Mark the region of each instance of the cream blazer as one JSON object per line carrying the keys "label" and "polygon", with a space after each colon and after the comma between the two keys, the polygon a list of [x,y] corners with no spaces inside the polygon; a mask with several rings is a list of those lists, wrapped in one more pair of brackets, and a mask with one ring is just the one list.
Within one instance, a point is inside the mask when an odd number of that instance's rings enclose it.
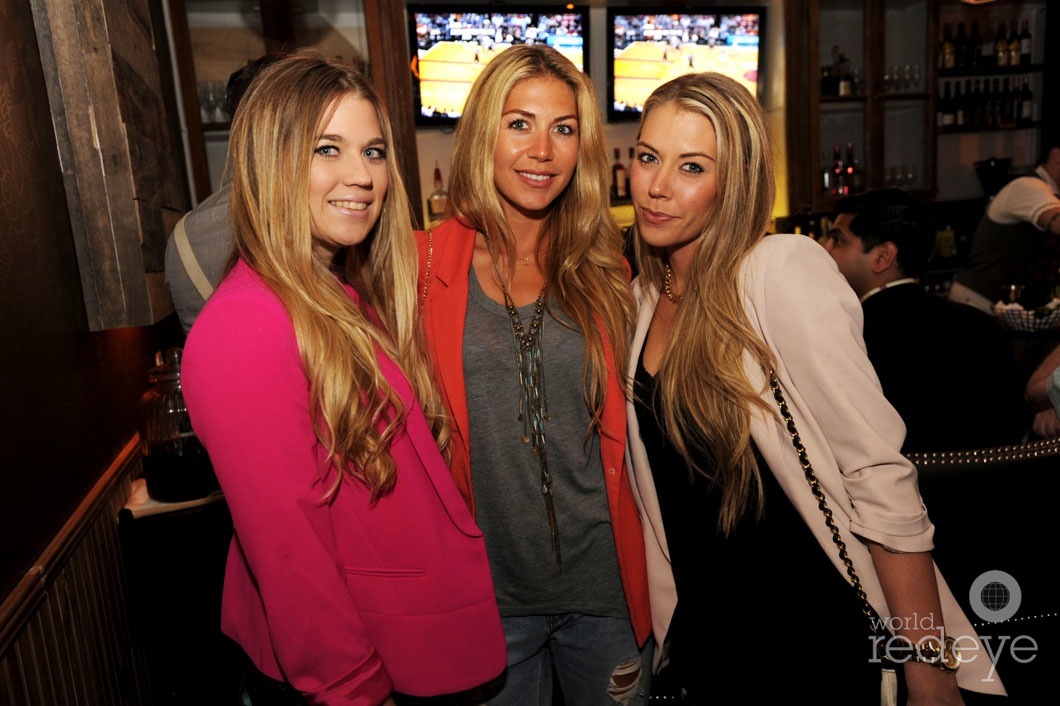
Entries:
{"label": "cream blazer", "polygon": [[[751,325],[777,358],[777,374],[790,411],[869,600],[881,617],[890,616],[865,540],[872,540],[898,552],[932,551],[934,529],[920,496],[915,467],[899,452],[906,432],[901,418],[884,397],[863,343],[861,305],[830,256],[813,240],[801,235],[778,234],[766,237],[753,249],[741,269],[743,299]],[[628,466],[644,529],[654,636],[662,646],[677,600],[659,505],[634,406],[628,402]],[[783,489],[837,570],[846,577],[829,529],[807,483],[789,435],[778,414],[773,418],[759,412],[752,420],[751,436]],[[961,642],[966,661],[957,672],[961,688],[986,693],[1006,693],[985,649],[936,567],[947,636],[966,636]],[[634,281],[639,314],[631,350],[629,375],[632,380],[660,292]],[[765,376],[748,356],[744,362],[747,375],[771,409],[778,409]],[[778,576],[777,588],[782,591],[785,578]]]}

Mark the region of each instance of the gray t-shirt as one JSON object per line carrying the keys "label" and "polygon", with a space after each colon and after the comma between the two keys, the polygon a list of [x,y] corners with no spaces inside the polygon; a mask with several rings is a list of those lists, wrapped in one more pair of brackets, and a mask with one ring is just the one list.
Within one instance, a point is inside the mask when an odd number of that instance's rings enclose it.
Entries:
{"label": "gray t-shirt", "polygon": [[[234,239],[230,208],[231,182],[227,178],[220,188],[188,213],[184,221],[184,226],[191,249],[198,264],[209,283],[215,288],[221,280],[226,265],[234,249]],[[170,234],[165,254],[166,282],[185,333],[189,331],[206,301],[195,285],[182,261],[174,240],[174,235]]]}
{"label": "gray t-shirt", "polygon": [[[477,521],[484,534],[500,611],[503,616],[575,613],[624,618],[628,615],[620,580],[597,433],[585,437],[591,418],[583,396],[584,339],[580,332],[559,323],[546,312],[541,330],[545,396],[551,419],[545,423],[546,442],[562,556],[562,571],[556,563],[541,485],[541,469],[538,457],[523,440],[523,423],[518,420],[520,405],[519,373],[511,323],[506,308],[485,296],[472,267],[463,348],[469,423],[471,474]],[[519,309],[525,327],[529,327],[534,304]],[[552,301],[552,312],[569,322]]]}

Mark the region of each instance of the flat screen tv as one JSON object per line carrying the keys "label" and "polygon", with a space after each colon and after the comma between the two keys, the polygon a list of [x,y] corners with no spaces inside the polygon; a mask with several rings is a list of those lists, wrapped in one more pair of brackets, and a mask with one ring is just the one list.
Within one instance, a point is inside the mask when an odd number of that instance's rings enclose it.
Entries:
{"label": "flat screen tv", "polygon": [[472,84],[487,63],[504,50],[516,44],[545,43],[565,54],[581,70],[587,72],[588,58],[589,15],[587,6],[565,5],[542,6],[524,5],[494,5],[451,2],[438,4],[407,6],[413,101],[417,126],[452,126],[460,116]]}
{"label": "flat screen tv", "polygon": [[607,11],[608,42],[609,46],[607,87],[608,121],[639,120],[644,102],[655,88],[678,75],[694,72],[715,71],[734,77],[760,99],[759,85],[762,63],[761,43],[766,15],[765,7],[735,6],[724,7],[706,4],[666,13],[665,6],[654,12],[643,7],[631,8],[609,7]]}

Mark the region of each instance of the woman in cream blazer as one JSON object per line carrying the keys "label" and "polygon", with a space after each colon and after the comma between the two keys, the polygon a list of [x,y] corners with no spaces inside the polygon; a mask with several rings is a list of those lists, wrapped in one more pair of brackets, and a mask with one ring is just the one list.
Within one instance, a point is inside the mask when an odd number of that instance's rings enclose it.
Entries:
{"label": "woman in cream blazer", "polygon": [[[915,467],[899,453],[905,430],[902,420],[884,397],[863,345],[861,306],[828,254],[815,241],[798,235],[765,235],[775,190],[764,118],[759,104],[741,85],[715,73],[676,78],[656,91],[647,102],[630,179],[637,222],[639,277],[634,287],[639,309],[628,371],[636,392],[627,407],[631,479],[644,527],[654,634],[664,646],[678,600],[670,547],[682,542],[686,570],[711,539],[700,534],[667,537],[655,473],[667,476],[668,506],[695,515],[704,474],[718,496],[743,469],[745,486],[735,486],[746,502],[726,519],[725,495],[717,508],[719,535],[753,526],[756,501],[770,497],[758,510],[775,521],[786,497],[797,514],[792,533],[803,523],[842,579],[848,576],[769,384],[772,369],[869,603],[888,627],[914,643],[940,635],[954,639],[962,654],[957,674],[937,668],[941,663],[901,665],[912,703],[961,703],[956,685],[970,691],[1005,694],[988,655],[930,558],[934,529],[919,494]],[[838,642],[813,630],[816,617],[830,610],[845,615],[846,604],[771,606],[769,596],[781,598],[807,577],[765,570],[765,603],[746,615],[747,630],[759,633],[768,657],[762,679],[741,683],[733,671],[708,662],[686,667],[683,677],[706,695],[743,689],[745,695],[813,693],[820,703],[860,703],[823,678],[812,679],[837,653],[858,651],[855,667],[871,659],[867,622],[864,643]],[[703,578],[684,581],[717,599],[744,589],[748,581],[709,564],[697,567]],[[755,556],[730,558],[727,567],[782,562],[813,572],[821,556],[780,557],[771,545],[758,542]],[[663,428],[666,464],[652,470],[644,441],[649,430],[657,450]],[[777,684],[767,676],[777,670],[778,661],[808,683]],[[724,642],[731,636],[698,631],[695,640]],[[680,527],[713,530],[711,523],[683,523]],[[645,414],[653,414],[655,429],[641,429]],[[678,483],[687,466],[693,485]],[[726,611],[710,605],[697,616]],[[705,602],[699,594],[683,600]]]}

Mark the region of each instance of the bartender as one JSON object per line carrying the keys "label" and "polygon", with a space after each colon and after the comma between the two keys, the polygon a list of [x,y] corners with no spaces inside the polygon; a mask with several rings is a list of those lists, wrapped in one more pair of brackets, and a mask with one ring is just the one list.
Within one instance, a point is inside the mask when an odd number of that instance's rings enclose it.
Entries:
{"label": "bartender", "polygon": [[1032,174],[1014,179],[1004,186],[990,202],[974,235],[966,268],[957,274],[949,293],[950,299],[994,313],[994,302],[1001,298],[1001,292],[1012,285],[1019,285],[1024,293],[1023,304],[1029,308],[1040,306],[1050,301],[1054,289],[1060,282],[1060,172],[1060,141],[1055,137],[1046,143],[1040,160]]}

